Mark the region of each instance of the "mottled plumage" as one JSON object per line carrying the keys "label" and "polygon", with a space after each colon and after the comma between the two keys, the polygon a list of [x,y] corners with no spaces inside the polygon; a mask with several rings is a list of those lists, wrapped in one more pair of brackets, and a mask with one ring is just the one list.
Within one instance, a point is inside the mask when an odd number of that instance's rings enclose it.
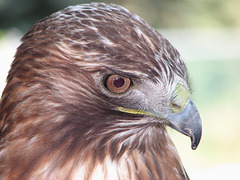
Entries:
{"label": "mottled plumage", "polygon": [[[196,109],[188,95],[189,90],[188,79],[186,68],[177,50],[161,35],[138,16],[119,6],[100,3],[91,4],[69,7],[37,22],[23,37],[21,46],[18,48],[7,79],[7,84],[3,93],[0,106],[0,176],[0,180],[17,179],[82,179],[86,180],[95,179],[123,180],[148,179],[188,179],[174,146],[164,127],[168,125],[192,138],[194,150],[198,144],[201,136],[201,122]],[[129,79],[130,84],[128,89],[120,93],[112,93],[105,82],[111,74]],[[188,108],[193,109],[191,118],[196,124],[185,119],[190,125],[179,126],[174,120],[182,116]],[[193,131],[188,131],[185,127],[186,126]]]}

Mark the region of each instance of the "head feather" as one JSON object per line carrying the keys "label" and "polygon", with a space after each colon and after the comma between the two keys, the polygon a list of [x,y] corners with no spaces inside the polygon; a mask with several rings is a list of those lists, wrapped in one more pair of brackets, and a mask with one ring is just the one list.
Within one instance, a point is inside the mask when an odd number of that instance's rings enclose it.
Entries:
{"label": "head feather", "polygon": [[[103,178],[110,177],[108,169],[108,162],[117,163],[118,178],[122,179],[121,173],[127,170],[127,179],[136,179],[140,177],[144,179],[154,179],[167,176],[163,169],[169,172],[170,177],[174,166],[180,179],[186,175],[180,163],[176,151],[172,152],[173,145],[168,137],[164,126],[148,124],[149,119],[141,115],[125,114],[116,110],[117,105],[122,101],[119,97],[119,102],[103,93],[97,80],[107,73],[114,72],[137,78],[146,78],[154,82],[161,81],[171,83],[177,77],[187,80],[186,68],[177,50],[160,34],[139,17],[122,7],[115,5],[108,5],[101,3],[94,3],[88,5],[72,6],[51,15],[37,22],[26,34],[22,39],[22,43],[18,49],[7,79],[7,84],[2,96],[0,107],[1,131],[0,154],[0,179],[17,177],[21,179],[34,178],[70,179],[76,177],[77,172],[82,172],[81,178],[86,179],[93,177],[99,165],[102,165]],[[169,164],[161,160],[164,155]],[[153,155],[157,160],[152,159]]]}

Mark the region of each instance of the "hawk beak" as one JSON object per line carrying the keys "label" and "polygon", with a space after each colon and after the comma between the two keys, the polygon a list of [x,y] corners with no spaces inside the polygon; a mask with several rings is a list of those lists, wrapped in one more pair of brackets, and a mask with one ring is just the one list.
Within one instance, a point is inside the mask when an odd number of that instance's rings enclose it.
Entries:
{"label": "hawk beak", "polygon": [[201,120],[200,116],[196,107],[190,98],[189,98],[187,103],[184,109],[180,112],[175,114],[169,115],[166,119],[168,123],[168,127],[169,126],[183,134],[188,136],[191,138],[192,148],[194,150],[196,149],[200,141],[202,133],[202,127]]}

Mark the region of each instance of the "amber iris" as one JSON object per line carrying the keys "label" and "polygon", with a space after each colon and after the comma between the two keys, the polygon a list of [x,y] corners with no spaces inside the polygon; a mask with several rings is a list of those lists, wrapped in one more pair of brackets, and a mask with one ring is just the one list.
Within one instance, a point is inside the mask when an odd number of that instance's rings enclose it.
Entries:
{"label": "amber iris", "polygon": [[131,80],[129,78],[118,75],[109,75],[106,79],[105,85],[108,90],[114,93],[120,94],[118,93],[123,93],[129,88],[131,84]]}

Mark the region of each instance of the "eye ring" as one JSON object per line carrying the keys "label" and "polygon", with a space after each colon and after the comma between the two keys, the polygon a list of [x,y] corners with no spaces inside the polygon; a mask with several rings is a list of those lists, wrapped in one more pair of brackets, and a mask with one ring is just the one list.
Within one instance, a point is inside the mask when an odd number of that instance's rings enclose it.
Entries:
{"label": "eye ring", "polygon": [[130,79],[130,78],[125,77],[115,74],[111,74],[113,75],[108,75],[105,79],[104,85],[106,88],[108,90],[113,93],[118,94],[120,94],[126,92],[128,90],[132,83]]}

